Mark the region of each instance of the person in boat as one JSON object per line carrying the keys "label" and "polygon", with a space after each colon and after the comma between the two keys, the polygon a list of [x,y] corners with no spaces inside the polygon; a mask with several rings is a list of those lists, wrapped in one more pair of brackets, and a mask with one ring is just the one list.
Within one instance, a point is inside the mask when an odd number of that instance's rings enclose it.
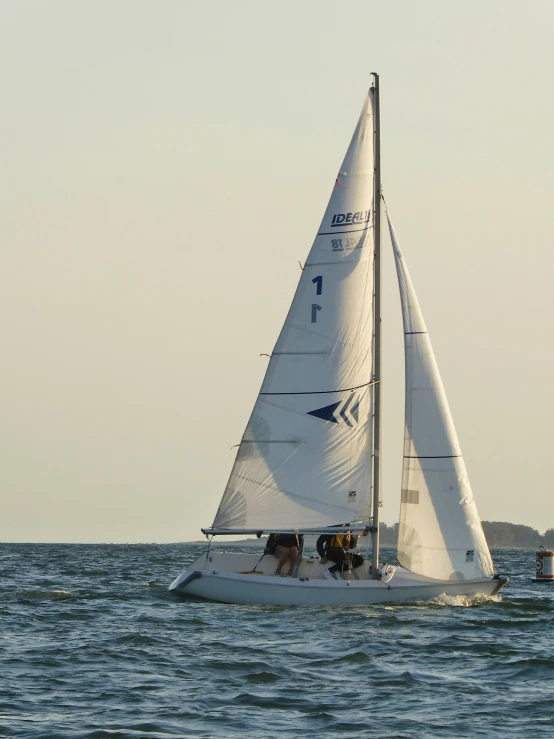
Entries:
{"label": "person in boat", "polygon": [[359,536],[347,532],[344,534],[333,534],[323,535],[319,537],[316,543],[316,547],[321,559],[321,563],[325,564],[329,561],[336,563],[324,572],[329,572],[331,577],[337,579],[341,579],[341,573],[350,569],[359,567],[364,561],[364,557],[357,552],[355,553],[347,550],[357,549]]}
{"label": "person in boat", "polygon": [[265,550],[265,554],[271,554],[278,559],[278,565],[275,574],[284,576],[281,570],[288,562],[288,571],[287,576],[293,576],[296,563],[303,549],[303,535],[299,534],[279,534],[271,533],[268,538]]}

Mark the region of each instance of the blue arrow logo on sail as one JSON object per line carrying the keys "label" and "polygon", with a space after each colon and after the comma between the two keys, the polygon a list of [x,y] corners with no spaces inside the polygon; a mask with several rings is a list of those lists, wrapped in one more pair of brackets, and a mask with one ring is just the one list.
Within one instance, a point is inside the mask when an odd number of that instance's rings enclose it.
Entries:
{"label": "blue arrow logo on sail", "polygon": [[345,402],[340,412],[340,415],[348,426],[352,427],[352,423],[349,418],[346,414],[348,407],[354,396],[353,392]]}
{"label": "blue arrow logo on sail", "polygon": [[[357,398],[351,408],[350,406],[355,397],[353,392],[344,402],[340,401],[306,413],[322,420],[337,423],[341,423],[341,419],[344,424],[351,427],[358,422],[358,416],[360,400],[361,399]],[[334,414],[338,409],[338,416]]]}
{"label": "blue arrow logo on sail", "polygon": [[355,402],[350,409],[350,413],[356,422],[357,424],[358,420],[358,415],[360,402],[360,398],[358,397]]}
{"label": "blue arrow logo on sail", "polygon": [[307,413],[311,415],[326,421],[329,421],[334,423],[338,423],[338,419],[334,417],[334,412],[340,404],[340,401],[325,407]]}

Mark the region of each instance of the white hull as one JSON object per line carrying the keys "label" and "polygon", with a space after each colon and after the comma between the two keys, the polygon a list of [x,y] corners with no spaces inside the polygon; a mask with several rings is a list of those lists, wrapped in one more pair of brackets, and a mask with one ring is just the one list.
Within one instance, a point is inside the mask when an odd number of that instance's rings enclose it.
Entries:
{"label": "white hull", "polygon": [[261,557],[257,554],[223,553],[205,553],[183,571],[170,586],[170,591],[218,602],[237,604],[291,606],[354,606],[430,600],[444,594],[450,596],[492,596],[506,584],[507,578],[470,580],[453,582],[434,580],[420,576],[399,568],[386,569],[381,580],[369,580],[366,564],[350,574],[349,579],[333,580],[324,579],[322,572],[333,564],[323,565],[316,559],[304,559],[295,577],[279,577],[274,574],[276,562],[270,555],[263,558],[255,573],[251,572]]}

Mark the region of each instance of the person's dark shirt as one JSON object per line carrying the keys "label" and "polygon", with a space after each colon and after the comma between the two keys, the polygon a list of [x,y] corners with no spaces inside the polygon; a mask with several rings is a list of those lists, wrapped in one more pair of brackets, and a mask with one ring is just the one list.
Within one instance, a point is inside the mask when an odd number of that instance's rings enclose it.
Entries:
{"label": "person's dark shirt", "polygon": [[318,554],[322,557],[326,558],[327,555],[327,551],[329,547],[329,543],[332,537],[331,535],[321,535],[318,539],[316,543],[316,547]]}
{"label": "person's dark shirt", "polygon": [[303,548],[303,535],[287,534],[275,534],[271,533],[266,546],[267,551],[274,552],[277,546],[281,546],[289,548],[294,547],[298,547],[300,553]]}
{"label": "person's dark shirt", "polygon": [[302,535],[288,534],[279,534],[277,543],[278,545],[290,548],[299,546],[299,541],[302,537]]}

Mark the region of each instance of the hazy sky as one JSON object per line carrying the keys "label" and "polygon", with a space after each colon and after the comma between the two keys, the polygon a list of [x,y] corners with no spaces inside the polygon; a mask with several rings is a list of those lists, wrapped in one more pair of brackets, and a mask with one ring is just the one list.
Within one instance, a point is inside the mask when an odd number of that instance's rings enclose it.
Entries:
{"label": "hazy sky", "polygon": [[[0,187],[2,384],[0,541],[163,542],[200,538],[199,527],[211,524],[267,363],[260,353],[271,351],[320,220],[370,82],[371,70],[381,74],[383,184],[388,204],[427,321],[482,518],[554,528],[551,475],[552,461],[554,322],[552,197],[554,192],[554,1],[333,1],[329,0],[141,1],[100,2],[0,0]],[[398,518],[403,426],[402,330],[394,266],[387,239],[384,269],[384,520],[392,524]]]}

